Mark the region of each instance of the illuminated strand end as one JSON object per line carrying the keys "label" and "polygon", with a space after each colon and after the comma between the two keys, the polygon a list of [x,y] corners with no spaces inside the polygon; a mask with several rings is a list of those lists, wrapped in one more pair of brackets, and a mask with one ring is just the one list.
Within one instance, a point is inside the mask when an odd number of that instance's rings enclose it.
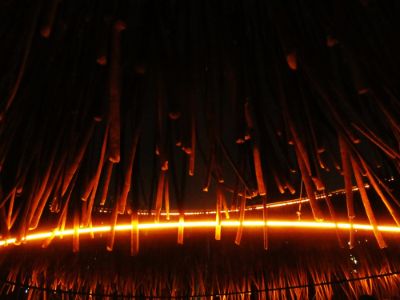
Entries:
{"label": "illuminated strand end", "polygon": [[53,240],[56,235],[56,231],[57,232],[59,231],[56,229],[54,230],[50,233],[50,235],[42,244],[42,248],[47,248]]}
{"label": "illuminated strand end", "polygon": [[97,64],[102,65],[100,66],[105,66],[107,63],[107,57],[104,55],[99,55],[96,60]]}
{"label": "illuminated strand end", "polygon": [[221,226],[222,228],[221,224],[216,224],[215,227],[215,240],[219,240],[217,241],[221,240]]}
{"label": "illuminated strand end", "polygon": [[161,171],[158,179],[157,190],[156,194],[155,213],[155,222],[159,222],[162,206],[163,199],[165,190],[164,186],[165,182],[165,171]]}
{"label": "illuminated strand end", "polygon": [[93,190],[94,184],[95,186],[95,181],[96,177],[94,175],[93,178],[92,178],[87,182],[86,187],[84,190],[84,192],[81,197],[81,200],[85,202],[89,197]]}
{"label": "illuminated strand end", "polygon": [[195,164],[196,144],[196,122],[194,116],[192,116],[191,121],[191,152],[189,155],[189,165],[188,172],[189,176],[194,176]]}
{"label": "illuminated strand end", "polygon": [[236,235],[235,242],[236,245],[240,245],[243,231],[243,224],[245,215],[246,197],[246,191],[243,191],[242,198],[241,196],[241,201],[239,211],[239,224]]}
{"label": "illuminated strand end", "polygon": [[78,148],[78,151],[74,159],[70,164],[65,173],[62,185],[61,194],[61,196],[64,196],[70,186],[71,183],[77,172],[85,154],[87,148],[90,140],[94,131],[95,123],[96,122],[92,122],[84,135],[81,143]]}
{"label": "illuminated strand end", "polygon": [[59,224],[60,236],[59,234],[61,240],[62,238],[63,240],[63,233],[65,232],[65,228],[67,216],[66,209],[65,209],[60,217],[59,223],[60,225]]}
{"label": "illuminated strand end", "polygon": [[164,193],[165,211],[166,220],[170,221],[170,203],[169,186],[169,182],[167,177],[165,181]]}
{"label": "illuminated strand end", "polygon": [[224,194],[222,193],[221,192],[221,196],[223,208],[223,213],[225,214],[225,218],[228,220],[230,219],[229,210],[226,198]]}
{"label": "illuminated strand end", "polygon": [[133,212],[131,216],[131,243],[130,252],[131,256],[134,256],[138,254],[139,250],[139,236],[138,217],[137,212]]}
{"label": "illuminated strand end", "polygon": [[101,194],[100,203],[101,206],[104,206],[107,198],[108,190],[111,179],[111,177],[113,169],[113,165],[114,165],[111,161],[107,161],[105,172],[105,178],[103,186],[103,189]]}
{"label": "illuminated strand end", "polygon": [[44,19],[45,19],[44,23],[40,29],[40,33],[42,37],[47,39],[50,37],[57,12],[57,8],[59,4],[62,1],[57,0],[53,0],[48,2],[49,5],[47,9],[44,14]]}
{"label": "illuminated strand end", "polygon": [[135,130],[134,137],[132,143],[126,170],[125,171],[124,182],[122,191],[118,208],[119,214],[124,214],[126,209],[128,195],[131,188],[131,184],[133,165],[135,159],[137,148],[139,138],[141,130],[141,126],[137,126]]}
{"label": "illuminated strand end", "polygon": [[268,214],[266,203],[266,194],[262,195],[261,194],[262,199],[263,211],[263,238],[264,250],[268,250],[268,229],[267,218],[268,220],[267,212]]}
{"label": "illuminated strand end", "polygon": [[115,238],[115,232],[117,224],[118,212],[118,203],[117,203],[114,208],[111,217],[111,226],[109,234],[109,236],[106,249],[108,250],[106,251],[112,251],[113,249]]}
{"label": "illuminated strand end", "polygon": [[77,212],[76,211],[74,215],[73,234],[73,252],[75,253],[79,252],[79,216]]}
{"label": "illuminated strand end", "polygon": [[222,193],[220,185],[219,186],[218,184],[216,193],[217,195],[216,206],[216,210],[215,229],[215,240],[220,240],[221,238],[221,213],[222,201],[223,201],[222,197]]}
{"label": "illuminated strand end", "polygon": [[373,232],[380,248],[383,249],[383,248],[387,248],[387,245],[381,233],[378,229],[377,222],[366,191],[364,183],[362,177],[360,168],[358,164],[352,156],[351,158],[351,162],[353,169],[354,174],[359,190],[361,198],[363,204],[368,218],[373,229]]}
{"label": "illuminated strand end", "polygon": [[343,135],[339,135],[339,144],[341,156],[343,173],[344,180],[345,186],[346,204],[348,217],[350,225],[349,238],[349,247],[350,249],[354,248],[354,230],[352,225],[354,217],[355,217],[354,206],[353,192],[352,188],[353,188],[351,176],[352,175],[351,166],[348,148]]}
{"label": "illuminated strand end", "polygon": [[338,44],[338,40],[334,37],[332,35],[328,35],[326,38],[326,43],[327,47],[331,48]]}
{"label": "illuminated strand end", "polygon": [[202,188],[202,191],[207,192],[209,191],[211,180],[212,172],[214,168],[215,158],[215,156],[213,152],[211,150],[210,155],[207,165],[205,181]]}
{"label": "illuminated strand end", "polygon": [[92,240],[93,239],[95,238],[94,233],[92,221],[90,218],[89,223],[89,231],[90,229],[89,233]]}
{"label": "illuminated strand end", "polygon": [[350,224],[349,233],[349,249],[353,249],[355,244],[355,235],[353,223],[353,218],[349,218],[349,226]]}
{"label": "illuminated strand end", "polygon": [[177,243],[181,245],[183,245],[184,233],[185,222],[184,221],[184,215],[182,214],[180,214],[179,219],[178,232]]}
{"label": "illuminated strand end", "polygon": [[295,51],[293,51],[287,55],[286,58],[288,66],[291,70],[296,71],[298,67],[297,59],[297,55]]}
{"label": "illuminated strand end", "polygon": [[315,194],[314,184],[311,177],[308,165],[309,165],[307,157],[304,153],[302,153],[303,146],[296,136],[296,145],[295,150],[299,167],[304,184],[309,200],[314,219],[318,222],[322,222],[323,220],[322,213],[318,205]]}
{"label": "illuminated strand end", "polygon": [[395,208],[393,208],[391,204],[383,192],[378,183],[375,179],[372,173],[372,172],[365,161],[361,158],[360,158],[362,165],[371,184],[376,192],[377,193],[389,212],[393,219],[397,225],[398,226],[400,226],[400,218]]}

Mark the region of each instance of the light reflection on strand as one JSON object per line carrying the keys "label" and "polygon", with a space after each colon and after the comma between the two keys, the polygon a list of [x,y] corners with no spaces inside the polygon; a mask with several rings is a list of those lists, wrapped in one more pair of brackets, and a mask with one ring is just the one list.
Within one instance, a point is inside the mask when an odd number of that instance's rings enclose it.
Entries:
{"label": "light reflection on strand", "polygon": [[[285,228],[310,229],[318,230],[319,229],[334,229],[349,230],[352,226],[348,223],[321,222],[307,221],[271,220],[266,222],[266,226],[272,228]],[[204,229],[211,228],[215,228],[217,222],[205,220],[205,221],[164,222],[162,223],[138,223],[138,230],[156,230],[185,228],[199,228]],[[21,240],[24,242],[39,240],[43,240],[54,237],[71,236],[74,234],[74,229],[67,229],[60,231],[59,230],[44,232],[39,232],[28,235]],[[111,230],[111,226],[95,226],[93,227],[78,228],[79,234],[106,233]],[[248,228],[259,228],[264,226],[264,222],[261,220],[248,220],[243,222],[243,227]],[[400,227],[384,225],[385,226],[378,226],[378,230],[382,232],[393,233],[400,233]],[[225,220],[220,223],[223,228],[234,228],[240,225],[240,221]],[[120,224],[115,226],[115,231],[120,232],[128,231],[132,230],[132,224]],[[353,228],[356,230],[372,231],[373,227],[367,224],[353,224]],[[13,244],[18,240],[15,238],[9,238],[0,241],[0,246],[5,246],[9,244]]]}

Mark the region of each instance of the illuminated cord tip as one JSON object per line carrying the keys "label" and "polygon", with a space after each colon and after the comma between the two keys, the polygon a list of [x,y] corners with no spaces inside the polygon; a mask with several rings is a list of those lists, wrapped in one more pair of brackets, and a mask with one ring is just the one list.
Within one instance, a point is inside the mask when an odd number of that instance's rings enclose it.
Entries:
{"label": "illuminated cord tip", "polygon": [[237,138],[235,142],[237,143],[235,144],[244,144],[245,143],[245,139],[243,138]]}
{"label": "illuminated cord tip", "polygon": [[120,161],[120,155],[113,155],[109,157],[109,161],[114,164],[119,163]]}
{"label": "illuminated cord tip", "polygon": [[184,147],[183,145],[182,149],[186,154],[190,155],[192,153],[192,149],[189,147]]}
{"label": "illuminated cord tip", "polygon": [[176,120],[180,118],[181,114],[180,112],[176,111],[170,111],[168,115],[171,120]]}
{"label": "illuminated cord tip", "polygon": [[332,47],[333,47],[338,44],[338,40],[330,35],[328,35],[326,41],[326,45],[331,48]]}
{"label": "illuminated cord tip", "polygon": [[116,21],[114,25],[114,29],[119,32],[120,32],[126,29],[126,23],[124,21],[120,20]]}
{"label": "illuminated cord tip", "polygon": [[297,56],[295,51],[294,51],[289,54],[288,54],[286,58],[287,62],[288,65],[290,69],[294,71],[297,70],[298,67],[297,62]]}
{"label": "illuminated cord tip", "polygon": [[105,66],[107,63],[107,59],[105,55],[101,55],[103,56],[99,56],[96,61],[97,63],[98,64],[102,66]]}
{"label": "illuminated cord tip", "polygon": [[166,162],[165,160],[161,167],[162,172],[163,171],[167,171],[169,168],[169,164],[167,159]]}
{"label": "illuminated cord tip", "polygon": [[49,38],[51,33],[51,28],[49,26],[45,26],[41,28],[40,31],[41,36],[45,38]]}

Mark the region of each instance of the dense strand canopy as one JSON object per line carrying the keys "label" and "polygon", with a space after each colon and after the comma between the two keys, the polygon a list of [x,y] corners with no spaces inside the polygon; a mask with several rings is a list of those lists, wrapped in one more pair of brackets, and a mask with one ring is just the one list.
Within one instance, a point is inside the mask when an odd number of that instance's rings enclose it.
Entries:
{"label": "dense strand canopy", "polygon": [[[118,214],[133,213],[139,209],[154,208],[158,220],[162,207],[169,208],[170,203],[182,211],[187,204],[203,207],[210,204],[201,194],[211,189],[216,195],[217,208],[238,203],[238,197],[258,198],[264,203],[274,200],[279,193],[296,194],[302,181],[309,199],[314,218],[320,221],[324,218],[314,195],[340,183],[346,188],[348,217],[354,219],[352,187],[358,185],[369,221],[375,226],[375,215],[363,187],[366,181],[372,185],[396,222],[400,222],[396,212],[399,204],[384,180],[398,174],[400,131],[398,89],[399,67],[395,8],[396,4],[381,6],[378,1],[336,1],[311,5],[294,2],[287,6],[279,1],[162,1],[84,1],[54,1],[4,1],[1,5],[2,25],[1,29],[0,134],[0,202],[3,232],[14,230],[22,237],[50,213],[58,216],[58,227],[71,217],[84,226],[90,224],[94,207],[107,206],[113,211],[112,222],[116,222]],[[382,247],[385,243],[376,233]],[[190,179],[190,193],[186,187]]]}
{"label": "dense strand canopy", "polygon": [[[314,220],[335,219],[335,204],[326,196],[329,216],[322,210],[316,196],[340,187],[345,189],[348,222],[353,223],[355,216],[353,190],[357,191],[380,248],[387,246],[377,227],[377,218],[373,201],[381,201],[396,224],[400,225],[398,213],[400,204],[388,181],[398,177],[400,157],[399,46],[397,42],[399,32],[398,1],[326,1],[308,4],[303,1],[147,1],[18,1],[0,2],[0,70],[0,228],[3,237],[13,235],[19,241],[42,224],[61,230],[70,223],[74,228],[91,226],[96,212],[110,211],[109,224],[115,226],[121,217],[131,215],[133,223],[140,210],[152,210],[156,223],[173,209],[179,211],[181,223],[187,207],[207,208],[216,207],[216,236],[218,240],[223,210],[238,208],[241,221],[248,201],[262,205],[264,223],[268,219],[267,204],[285,198],[300,197],[303,186]],[[377,196],[372,202],[365,185],[372,187]],[[113,249],[113,228],[107,248]],[[266,228],[263,247],[268,247]],[[183,232],[177,242],[183,243]]]}

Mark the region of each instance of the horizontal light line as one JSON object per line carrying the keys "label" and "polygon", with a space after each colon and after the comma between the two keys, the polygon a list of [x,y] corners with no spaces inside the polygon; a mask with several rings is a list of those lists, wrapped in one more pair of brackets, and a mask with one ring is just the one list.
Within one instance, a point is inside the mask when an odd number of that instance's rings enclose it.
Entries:
{"label": "horizontal light line", "polygon": [[[301,198],[274,202],[266,204],[266,208],[268,209],[301,204],[310,202],[308,197],[303,197]],[[183,215],[188,216],[211,215],[215,215],[217,211],[213,210],[197,210],[195,211],[187,211],[183,212]],[[260,204],[256,204],[245,207],[245,211],[251,211],[262,210],[264,207]],[[346,194],[344,189],[338,189],[327,194],[328,198],[329,197]],[[139,209],[138,214],[142,216],[156,215],[156,211],[140,210]],[[177,216],[181,215],[181,212],[175,210],[168,213],[163,210],[160,214],[163,216],[169,215],[170,216]],[[110,209],[101,207],[96,210],[101,213],[111,213]],[[320,200],[325,199],[326,196],[323,194],[317,194],[315,199]],[[240,209],[230,209],[227,213],[238,213]],[[354,192],[358,192],[358,187],[353,186],[352,191]],[[365,183],[365,188],[369,189],[370,185]],[[221,211],[221,213],[225,213],[225,211]]]}
{"label": "horizontal light line", "polygon": [[[277,228],[287,228],[310,229],[334,229],[349,230],[352,224],[346,223],[322,222],[307,221],[270,220],[266,222],[266,227]],[[216,226],[216,221],[204,221],[167,222],[157,223],[139,223],[137,226],[138,230],[153,230],[176,229],[180,227],[187,228],[212,228]],[[29,234],[21,240],[24,242],[36,240],[43,240],[54,237],[71,236],[74,234],[74,229],[68,229],[61,231],[56,230],[45,232],[40,232]],[[106,233],[111,231],[111,226],[97,226],[93,227],[78,228],[78,234],[101,233]],[[248,220],[243,222],[243,227],[248,228],[259,228],[264,226],[264,222],[261,220]],[[378,226],[377,229],[382,232],[400,233],[400,227],[392,226]],[[115,231],[122,232],[132,230],[134,225],[128,223],[126,224],[120,224],[115,226]],[[227,228],[234,228],[240,225],[239,221],[226,220],[221,222],[221,226]],[[353,224],[353,228],[357,230],[373,231],[373,226],[366,224]],[[4,246],[16,243],[17,239],[15,237],[1,240],[0,241],[0,246]]]}

